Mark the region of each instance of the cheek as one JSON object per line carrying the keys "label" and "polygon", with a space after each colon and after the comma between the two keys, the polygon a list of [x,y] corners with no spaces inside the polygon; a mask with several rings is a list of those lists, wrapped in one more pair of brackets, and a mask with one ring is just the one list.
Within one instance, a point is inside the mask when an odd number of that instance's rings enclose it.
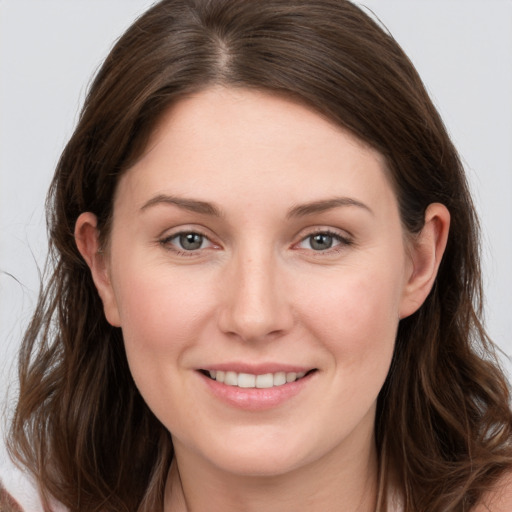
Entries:
{"label": "cheek", "polygon": [[[183,362],[188,354],[200,342],[201,332],[204,328],[205,321],[211,314],[211,293],[192,285],[189,279],[184,279],[161,270],[138,276],[125,282],[118,282],[117,296],[119,300],[121,323],[126,354],[132,377],[139,391],[152,411],[168,429],[182,429],[181,423],[188,424],[193,422],[194,414],[194,402],[183,401],[182,397],[190,396],[183,375]],[[177,410],[181,411],[180,416],[169,412]]]}
{"label": "cheek", "polygon": [[185,350],[198,342],[200,330],[212,313],[212,290],[207,290],[203,287],[194,286],[195,280],[155,268],[153,272],[148,271],[134,275],[128,280],[117,279],[116,294],[127,356],[135,381],[151,376],[151,372],[166,372],[167,366],[179,363],[180,358]]}
{"label": "cheek", "polygon": [[305,315],[309,328],[333,356],[335,365],[343,367],[345,376],[349,371],[358,381],[361,375],[371,375],[377,373],[381,379],[386,374],[392,356],[399,319],[398,313],[401,293],[401,284],[400,277],[382,273],[382,269],[358,271],[352,269],[336,280],[332,280],[324,288],[324,293],[319,293],[320,288],[310,284],[306,289],[318,291],[308,298]]}

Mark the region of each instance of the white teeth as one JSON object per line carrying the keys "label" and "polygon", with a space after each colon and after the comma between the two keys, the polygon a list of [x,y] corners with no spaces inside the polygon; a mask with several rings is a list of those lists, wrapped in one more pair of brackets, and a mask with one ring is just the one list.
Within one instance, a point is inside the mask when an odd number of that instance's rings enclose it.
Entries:
{"label": "white teeth", "polygon": [[282,385],[286,383],[286,373],[284,372],[279,372],[274,374],[273,382],[274,386],[278,386]]}
{"label": "white teeth", "polygon": [[256,387],[259,388],[270,388],[274,386],[274,381],[273,374],[269,373],[269,374],[258,375],[256,378]]}
{"label": "white teeth", "polygon": [[294,382],[297,378],[297,373],[293,372],[288,372],[286,375],[286,380],[289,384],[289,382]]}
{"label": "white teeth", "polygon": [[238,377],[236,372],[231,371],[227,371],[225,375],[224,382],[224,384],[232,386],[237,386],[238,384]]}
{"label": "white teeth", "polygon": [[241,374],[238,374],[238,387],[247,388],[251,388],[255,387],[256,383],[256,379],[255,375],[243,373],[239,373]]}
{"label": "white teeth", "polygon": [[236,386],[242,388],[258,388],[262,389],[285,385],[284,384],[293,382],[305,376],[307,372],[280,372],[257,375],[245,373],[238,373],[231,371],[210,370],[208,373],[212,379],[230,386]]}

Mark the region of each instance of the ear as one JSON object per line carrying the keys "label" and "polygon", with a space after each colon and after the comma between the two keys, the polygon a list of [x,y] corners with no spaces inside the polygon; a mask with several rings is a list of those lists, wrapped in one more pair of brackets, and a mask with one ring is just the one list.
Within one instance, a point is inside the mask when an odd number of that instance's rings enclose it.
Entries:
{"label": "ear", "polygon": [[425,300],[433,287],[447,242],[450,223],[450,214],[447,208],[438,202],[429,205],[425,213],[425,221],[424,226],[419,234],[413,236],[409,244],[409,251],[410,265],[400,307],[400,319],[405,318],[418,310]]}
{"label": "ear", "polygon": [[97,219],[95,215],[89,212],[85,212],[80,215],[75,225],[75,242],[80,253],[88,265],[91,272],[94,283],[102,301],[105,314],[107,320],[112,326],[120,327],[120,318],[114,291],[111,282],[108,261],[108,257],[101,249],[99,241],[99,232],[97,228]]}

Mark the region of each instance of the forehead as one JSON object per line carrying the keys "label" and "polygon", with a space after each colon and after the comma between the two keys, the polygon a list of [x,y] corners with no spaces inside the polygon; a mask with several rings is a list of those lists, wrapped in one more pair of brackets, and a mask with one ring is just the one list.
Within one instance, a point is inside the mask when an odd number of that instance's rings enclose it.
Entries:
{"label": "forehead", "polygon": [[299,202],[318,199],[330,193],[349,194],[376,200],[390,194],[391,190],[388,180],[385,161],[382,155],[346,131],[307,107],[290,99],[260,91],[215,87],[180,100],[167,111],[156,128],[141,158],[121,179],[118,194],[130,193],[135,201],[143,201],[145,196],[158,193],[186,194],[196,197],[203,195],[206,200],[231,201],[235,195],[253,195],[257,192],[271,200],[277,187],[288,201]]}

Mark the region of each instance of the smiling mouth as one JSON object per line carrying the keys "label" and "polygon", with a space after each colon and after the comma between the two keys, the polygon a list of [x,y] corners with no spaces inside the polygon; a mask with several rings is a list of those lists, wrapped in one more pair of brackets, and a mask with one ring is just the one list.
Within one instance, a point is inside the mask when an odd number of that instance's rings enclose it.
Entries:
{"label": "smiling mouth", "polygon": [[201,373],[211,379],[229,386],[249,389],[253,388],[258,389],[265,389],[282,386],[289,383],[295,382],[316,371],[316,368],[306,372],[279,372],[262,374],[258,375],[246,373],[239,373],[232,371],[208,370],[201,370]]}

